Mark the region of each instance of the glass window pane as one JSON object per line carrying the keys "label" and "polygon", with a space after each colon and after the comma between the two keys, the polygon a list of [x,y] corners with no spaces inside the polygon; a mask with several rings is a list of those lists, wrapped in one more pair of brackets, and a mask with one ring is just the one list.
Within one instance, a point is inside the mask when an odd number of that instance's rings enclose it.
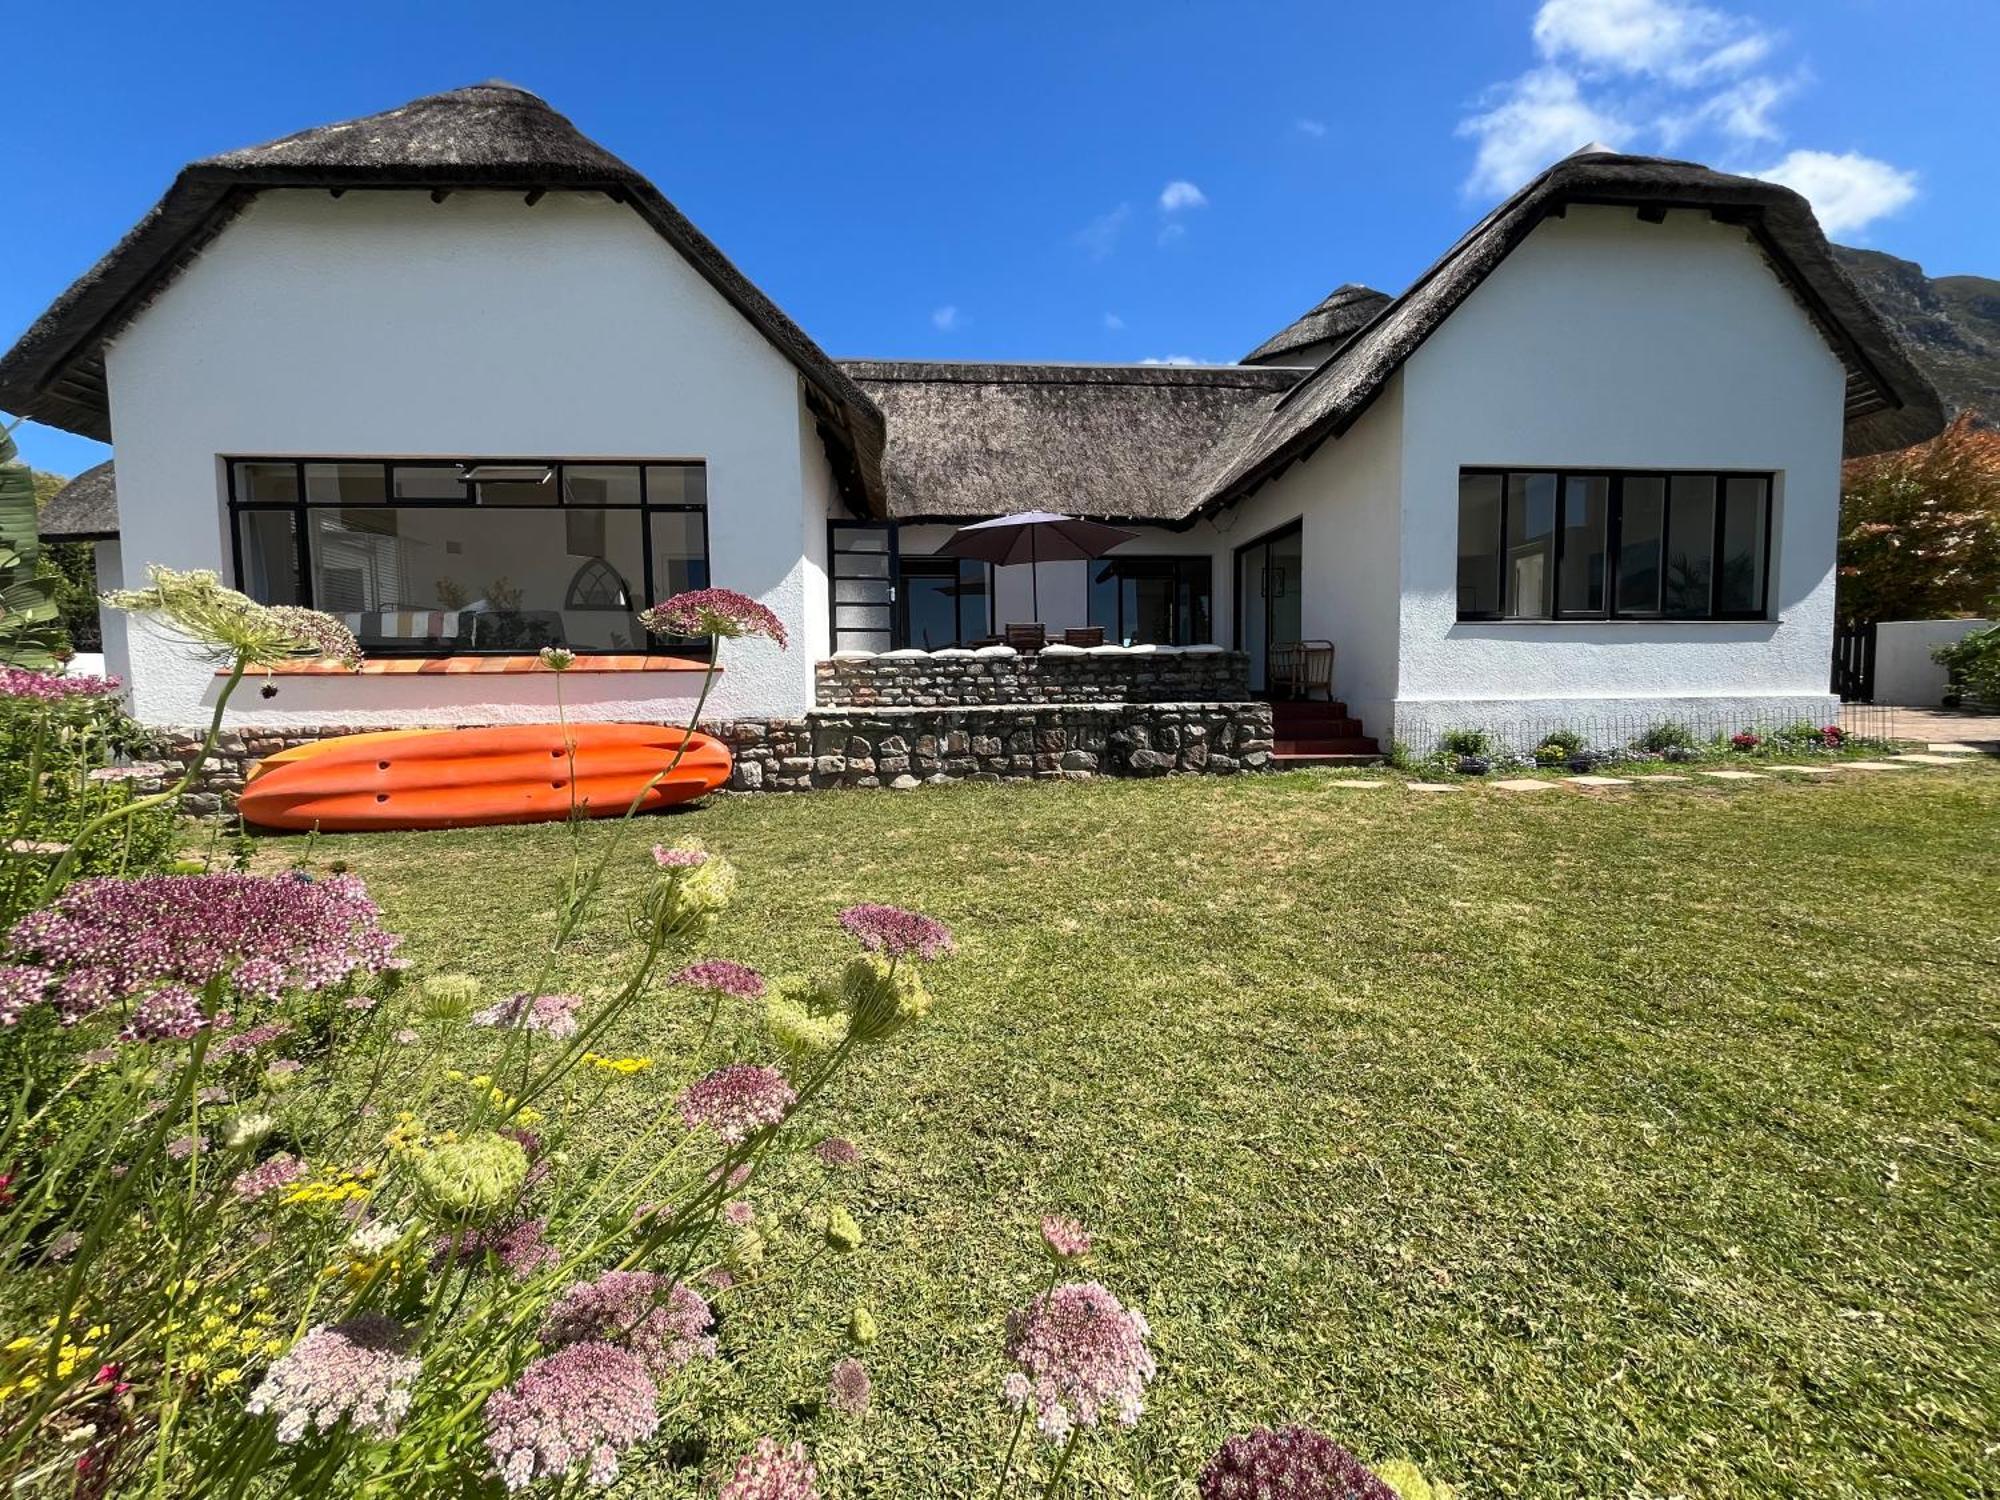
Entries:
{"label": "glass window pane", "polygon": [[540,481],[496,480],[477,483],[478,505],[489,507],[552,507],[558,503],[559,492],[552,472],[548,479]]}
{"label": "glass window pane", "polygon": [[641,502],[639,466],[567,465],[561,471],[564,503],[578,506],[613,506],[636,505]]}
{"label": "glass window pane", "polygon": [[1509,618],[1546,618],[1550,616],[1553,585],[1553,545],[1556,505],[1556,476],[1544,473],[1519,473],[1507,475],[1508,492],[1504,613]]}
{"label": "glass window pane", "polygon": [[1187,585],[1187,630],[1179,644],[1207,644],[1213,640],[1212,605],[1212,559],[1205,557],[1185,560],[1182,573]]}
{"label": "glass window pane", "polygon": [[[653,602],[662,602],[673,595],[709,586],[705,518],[703,511],[656,512],[651,515],[653,558]],[[705,639],[658,637],[658,642],[664,649],[685,652],[707,648]]]}
{"label": "glass window pane", "polygon": [[1623,479],[1621,489],[1618,561],[1615,584],[1615,608],[1621,614],[1652,614],[1660,611],[1662,544],[1667,482],[1661,477],[1633,476]]}
{"label": "glass window pane", "polygon": [[649,465],[646,470],[647,501],[654,505],[706,505],[705,467],[699,464]]}
{"label": "glass window pane", "polygon": [[987,564],[971,560],[960,560],[958,579],[958,635],[960,644],[990,634],[989,568]]}
{"label": "glass window pane", "polygon": [[1711,612],[1716,484],[1714,476],[1676,475],[1669,481],[1665,587],[1665,614],[1678,617],[1705,617]]}
{"label": "glass window pane", "polygon": [[431,465],[423,466],[395,465],[392,471],[393,499],[440,500],[469,503],[472,495],[462,479],[462,470],[456,465]]}
{"label": "glass window pane", "polygon": [[1564,480],[1562,556],[1558,586],[1558,609],[1563,612],[1601,613],[1605,607],[1606,558],[1610,481],[1607,475],[1573,475]]}
{"label": "glass window pane", "polygon": [[242,511],[238,518],[243,573],[237,583],[241,591],[261,603],[294,605],[304,603],[299,574],[295,511],[288,510]]}
{"label": "glass window pane", "polygon": [[385,467],[379,463],[309,463],[303,466],[307,502],[344,505],[381,504],[386,500]]}
{"label": "glass window pane", "polygon": [[1760,477],[1731,477],[1725,481],[1722,558],[1716,607],[1718,613],[1756,614],[1764,611],[1765,534],[1768,512],[1767,481]]}
{"label": "glass window pane", "polygon": [[906,644],[917,649],[933,650],[958,644],[958,577],[955,565],[921,564],[904,576],[902,595],[905,610]]}
{"label": "glass window pane", "polygon": [[297,499],[297,466],[289,462],[245,462],[234,465],[234,498],[241,503],[295,503]]}
{"label": "glass window pane", "polygon": [[1107,641],[1117,642],[1121,640],[1119,611],[1120,601],[1120,578],[1117,563],[1106,560],[1090,563],[1086,624],[1101,627],[1105,632]]}
{"label": "glass window pane", "polygon": [[435,507],[309,511],[314,590],[317,606],[342,618],[370,651],[458,649],[525,653],[553,643],[594,650],[643,650],[646,638],[635,617],[644,565],[638,512],[602,512],[605,522],[601,551],[583,558],[569,551],[564,514],[551,510],[502,513]]}
{"label": "glass window pane", "polygon": [[1491,474],[1461,474],[1459,481],[1457,608],[1460,617],[1499,614],[1500,610],[1500,535],[1503,476]]}

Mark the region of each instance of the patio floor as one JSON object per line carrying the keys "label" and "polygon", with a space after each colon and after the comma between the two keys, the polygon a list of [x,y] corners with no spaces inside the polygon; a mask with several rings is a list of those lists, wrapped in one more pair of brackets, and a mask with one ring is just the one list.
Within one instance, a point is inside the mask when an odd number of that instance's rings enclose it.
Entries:
{"label": "patio floor", "polygon": [[1963,744],[2000,753],[2000,714],[1961,712],[1932,707],[1867,704],[1842,705],[1842,722],[1851,732],[1881,734],[1891,738],[1921,741],[1931,744]]}

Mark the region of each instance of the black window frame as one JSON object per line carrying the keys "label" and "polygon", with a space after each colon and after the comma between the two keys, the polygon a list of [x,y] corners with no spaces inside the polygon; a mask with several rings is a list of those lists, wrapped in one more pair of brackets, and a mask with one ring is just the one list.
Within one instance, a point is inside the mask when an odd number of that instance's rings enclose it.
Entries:
{"label": "black window frame", "polygon": [[[1171,576],[1175,595],[1173,615],[1178,626],[1184,603],[1191,630],[1197,618],[1194,606],[1196,582],[1204,583],[1207,602],[1207,631],[1198,639],[1143,643],[1183,646],[1214,643],[1214,559],[1206,553],[1118,553],[1090,561],[1086,584],[1086,624],[1104,624],[1107,642],[1124,643],[1125,601],[1123,586],[1116,588],[1116,620],[1102,623],[1094,617],[1093,607],[1101,571],[1108,571],[1121,582],[1128,568],[1139,572],[1140,576]],[[1191,576],[1198,568],[1202,575],[1198,580]]]}
{"label": "black window frame", "polygon": [[[954,597],[954,621],[958,632],[950,647],[963,647],[976,640],[990,638],[994,633],[994,566],[972,559],[897,551],[893,565],[895,583],[893,613],[897,648],[914,646],[910,615],[911,590],[905,586],[913,577],[949,578],[962,585],[971,571],[978,571],[983,587],[978,608],[972,612],[980,618],[969,622],[966,596]],[[976,624],[977,630],[968,630],[968,623]]]}
{"label": "black window frame", "polygon": [[[450,457],[429,455],[398,458],[348,455],[282,456],[222,454],[234,584],[246,593],[242,517],[249,513],[290,513],[293,518],[293,543],[301,604],[316,608],[308,516],[313,510],[424,509],[480,511],[637,511],[642,558],[641,609],[657,602],[652,518],[667,513],[695,513],[700,517],[702,587],[712,580],[708,503],[654,502],[649,495],[649,470],[669,468],[702,469],[706,497],[706,464],[703,460],[624,457],[556,458],[485,455]],[[482,504],[477,495],[478,481],[462,480],[468,498],[397,497],[394,492],[396,469],[457,470],[461,475],[478,467],[548,467],[553,497],[548,505]],[[383,497],[381,501],[308,500],[305,472],[308,466],[380,467]],[[574,505],[567,497],[566,471],[610,468],[637,469],[639,501]],[[245,500],[237,494],[239,468],[244,465],[293,468],[292,501]],[[406,646],[370,646],[367,654],[380,657],[519,656],[519,648],[416,642]],[[712,653],[713,641],[648,634],[646,650],[698,657]],[[631,648],[574,646],[577,655],[632,655]]]}
{"label": "black window frame", "polygon": [[[1774,617],[1770,583],[1775,534],[1776,470],[1467,465],[1458,470],[1459,481],[1470,476],[1500,477],[1495,567],[1496,597],[1503,606],[1506,600],[1508,523],[1514,476],[1549,475],[1555,477],[1556,513],[1550,555],[1549,612],[1526,615],[1456,610],[1459,623],[1529,624],[1628,621],[1687,623],[1768,621]],[[1672,542],[1670,498],[1662,502],[1659,607],[1648,610],[1621,610],[1618,594],[1625,482],[1632,479],[1661,480],[1667,498],[1676,478],[1712,479],[1715,489],[1710,539],[1709,608],[1703,613],[1668,612],[1664,573]],[[1568,483],[1572,478],[1609,480],[1605,540],[1604,606],[1597,610],[1567,610],[1562,607],[1561,586],[1565,526],[1563,522]],[[1728,480],[1753,479],[1763,482],[1762,552],[1757,596],[1762,603],[1756,610],[1719,610],[1716,606],[1721,584]],[[1459,533],[1455,508],[1454,537]]]}

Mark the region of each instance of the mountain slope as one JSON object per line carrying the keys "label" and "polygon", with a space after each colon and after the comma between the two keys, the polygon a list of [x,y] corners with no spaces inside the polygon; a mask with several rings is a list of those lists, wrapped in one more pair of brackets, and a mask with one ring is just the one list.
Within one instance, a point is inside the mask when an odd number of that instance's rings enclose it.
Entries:
{"label": "mountain slope", "polygon": [[1919,265],[1878,251],[1834,246],[1835,256],[1882,314],[1905,340],[1915,361],[1934,382],[1951,413],[1971,408],[1988,423],[2000,423],[2000,280],[1968,275],[1930,278]]}

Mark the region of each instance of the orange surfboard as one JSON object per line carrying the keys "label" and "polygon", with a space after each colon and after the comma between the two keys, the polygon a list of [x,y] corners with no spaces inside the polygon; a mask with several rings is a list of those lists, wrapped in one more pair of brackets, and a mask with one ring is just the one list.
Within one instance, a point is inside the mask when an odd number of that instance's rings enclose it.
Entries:
{"label": "orange surfboard", "polygon": [[338,832],[401,829],[432,829],[562,820],[573,810],[590,817],[622,816],[642,791],[641,812],[693,800],[717,789],[728,779],[734,761],[728,749],[710,736],[668,727],[636,724],[539,724],[456,730],[383,731],[339,737],[275,754],[256,767],[238,801],[245,821],[268,828]]}

